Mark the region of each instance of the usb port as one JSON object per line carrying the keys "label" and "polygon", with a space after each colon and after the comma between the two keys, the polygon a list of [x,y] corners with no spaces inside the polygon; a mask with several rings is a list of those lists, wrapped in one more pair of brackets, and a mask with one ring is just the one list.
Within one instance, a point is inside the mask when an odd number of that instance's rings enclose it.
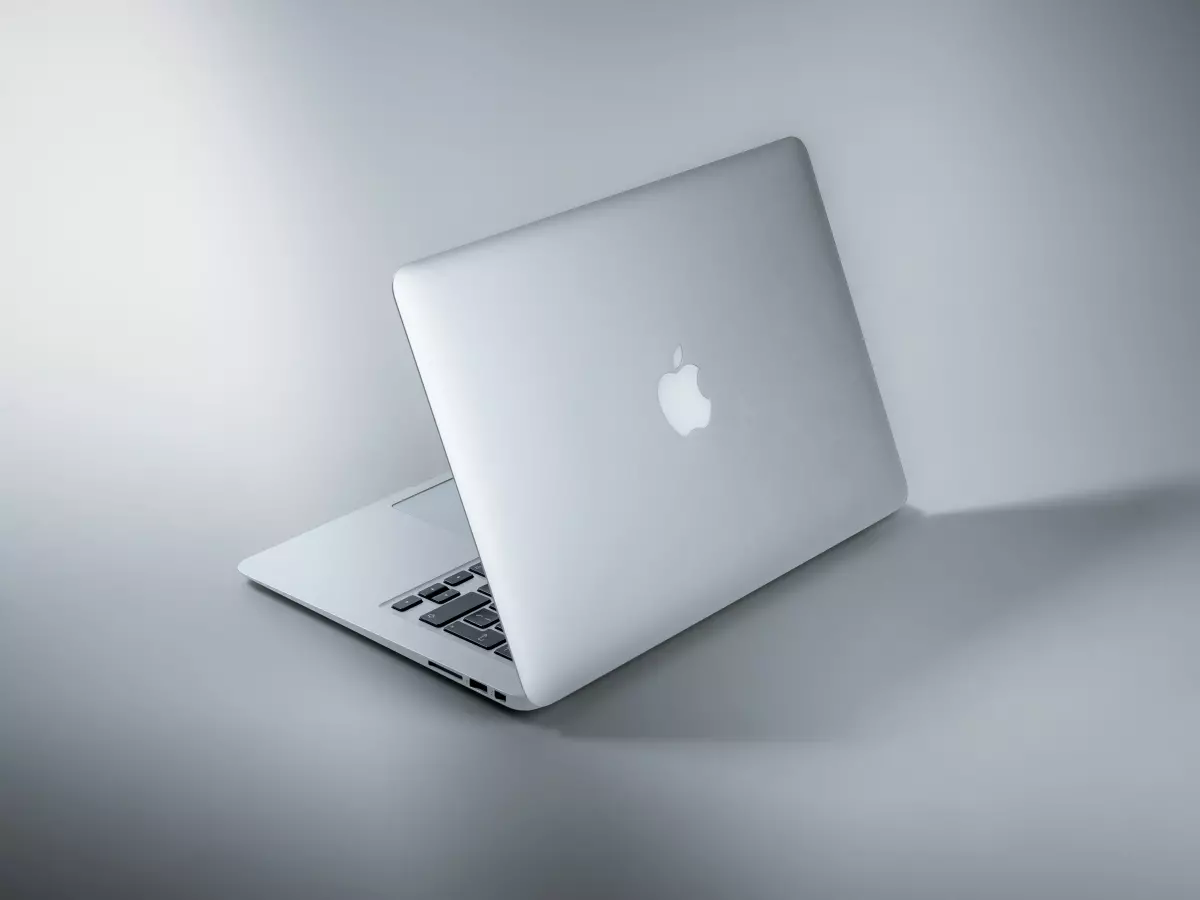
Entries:
{"label": "usb port", "polygon": [[483,692],[486,693],[488,689],[486,685],[481,682],[474,679],[469,679],[469,683],[470,687]]}

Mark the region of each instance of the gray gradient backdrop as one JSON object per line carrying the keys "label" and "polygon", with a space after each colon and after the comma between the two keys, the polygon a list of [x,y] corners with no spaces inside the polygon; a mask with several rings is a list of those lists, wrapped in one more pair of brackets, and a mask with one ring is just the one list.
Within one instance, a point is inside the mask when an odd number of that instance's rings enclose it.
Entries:
{"label": "gray gradient backdrop", "polygon": [[[1200,5],[1174,4],[393,3],[59,4],[3,1],[0,10],[0,892],[15,896],[573,897],[1185,898],[1200,890],[1200,376]],[[526,719],[503,714],[343,630],[244,584],[233,567],[245,555],[444,469],[444,460],[388,291],[398,263],[791,133],[804,137],[812,155],[910,481],[912,508],[558,706]]]}

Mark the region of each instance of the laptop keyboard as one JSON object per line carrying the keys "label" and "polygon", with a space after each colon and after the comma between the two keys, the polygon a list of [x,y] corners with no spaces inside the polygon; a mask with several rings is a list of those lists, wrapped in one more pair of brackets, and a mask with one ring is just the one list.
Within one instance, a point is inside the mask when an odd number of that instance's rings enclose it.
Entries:
{"label": "laptop keyboard", "polygon": [[446,633],[509,661],[512,657],[503,628],[482,563],[478,562],[445,576],[439,581],[396,599],[391,603],[392,609],[402,613],[420,609],[417,619],[427,626],[440,629]]}

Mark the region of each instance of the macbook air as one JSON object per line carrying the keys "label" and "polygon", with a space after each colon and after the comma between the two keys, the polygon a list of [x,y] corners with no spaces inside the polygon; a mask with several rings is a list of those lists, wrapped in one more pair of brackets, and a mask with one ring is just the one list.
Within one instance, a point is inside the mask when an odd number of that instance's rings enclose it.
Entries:
{"label": "macbook air", "polygon": [[787,138],[405,266],[394,277],[393,294],[452,470],[246,559],[238,568],[247,578],[370,638],[469,691],[512,709],[529,710],[553,703],[885,517],[906,502],[905,479],[805,146]]}

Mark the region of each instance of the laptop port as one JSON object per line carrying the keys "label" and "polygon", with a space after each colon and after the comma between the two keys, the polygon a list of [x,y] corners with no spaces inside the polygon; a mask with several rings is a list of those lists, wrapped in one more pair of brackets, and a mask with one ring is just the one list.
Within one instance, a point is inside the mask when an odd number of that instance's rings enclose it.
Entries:
{"label": "laptop port", "polygon": [[505,694],[499,691],[494,691],[493,693],[496,700],[502,702],[506,702],[507,698]]}
{"label": "laptop port", "polygon": [[450,676],[461,681],[463,677],[458,673],[432,660],[428,660],[427,662],[430,667],[449,675]]}
{"label": "laptop port", "polygon": [[488,689],[486,685],[474,679],[469,679],[469,683],[470,687],[483,692],[486,693]]}

